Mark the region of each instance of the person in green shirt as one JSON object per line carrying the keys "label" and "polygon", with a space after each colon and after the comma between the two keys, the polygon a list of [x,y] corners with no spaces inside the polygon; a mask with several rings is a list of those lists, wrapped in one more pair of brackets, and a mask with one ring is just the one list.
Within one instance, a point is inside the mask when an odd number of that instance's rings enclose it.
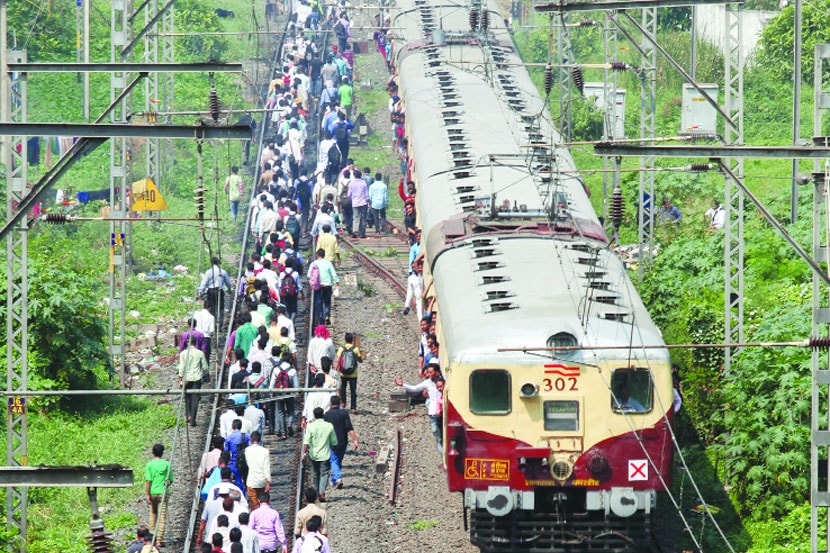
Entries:
{"label": "person in green shirt", "polygon": [[314,420],[309,423],[306,429],[303,445],[303,459],[309,458],[311,462],[312,474],[312,485],[318,492],[320,501],[325,503],[325,493],[331,470],[330,462],[331,448],[338,444],[333,425],[323,419],[324,411],[321,407],[317,407],[313,410]]}
{"label": "person in green shirt", "polygon": [[155,444],[152,449],[154,459],[147,463],[145,470],[145,488],[146,498],[150,508],[150,530],[155,532],[158,544],[162,544],[166,519],[167,499],[166,487],[173,482],[173,474],[171,464],[162,458],[165,449],[163,444]]}
{"label": "person in green shirt", "polygon": [[349,83],[348,76],[344,75],[341,79],[342,83],[338,89],[338,93],[340,100],[340,104],[347,118],[351,118],[353,103],[354,105],[354,89]]}

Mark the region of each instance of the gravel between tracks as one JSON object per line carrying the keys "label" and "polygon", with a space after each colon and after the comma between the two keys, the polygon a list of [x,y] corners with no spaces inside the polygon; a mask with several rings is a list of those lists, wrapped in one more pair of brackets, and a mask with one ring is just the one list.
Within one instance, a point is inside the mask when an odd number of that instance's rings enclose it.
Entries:
{"label": "gravel between tracks", "polygon": [[[425,409],[421,404],[408,413],[390,415],[387,408],[390,393],[401,390],[394,385],[393,376],[400,375],[411,384],[417,382],[417,355],[418,327],[414,312],[405,318],[398,308],[390,305],[380,289],[388,284],[362,271],[354,258],[347,258],[339,272],[343,284],[341,297],[333,301],[335,339],[341,342],[344,332],[350,331],[361,335],[361,346],[367,353],[365,362],[361,364],[358,380],[358,413],[351,417],[361,443],[358,453],[347,455],[344,464],[344,488],[328,492],[329,531],[333,550],[337,552],[386,551],[478,551],[470,545],[468,533],[463,529],[460,494],[449,494],[438,453],[431,435]],[[404,438],[401,479],[396,506],[388,504],[389,470],[382,474],[375,471],[376,458],[386,456],[393,441],[396,427],[402,429]],[[356,286],[358,272],[366,286]],[[364,292],[368,287],[373,291],[370,296]]]}

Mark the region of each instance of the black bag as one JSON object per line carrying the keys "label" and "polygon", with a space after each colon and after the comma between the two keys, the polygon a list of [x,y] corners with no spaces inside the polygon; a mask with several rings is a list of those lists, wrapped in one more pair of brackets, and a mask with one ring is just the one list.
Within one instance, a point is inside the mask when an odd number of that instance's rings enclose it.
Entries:
{"label": "black bag", "polygon": [[344,348],[340,360],[340,369],[342,374],[348,376],[353,375],[357,368],[358,360],[354,348]]}
{"label": "black bag", "polygon": [[370,208],[372,207],[367,207],[367,211],[366,224],[367,227],[373,227],[375,226],[375,222],[374,211]]}
{"label": "black bag", "polygon": [[338,146],[335,144],[333,144],[328,151],[328,161],[331,166],[335,167],[339,167],[341,159],[341,153]]}
{"label": "black bag", "polygon": [[346,126],[346,122],[341,122],[336,126],[334,134],[335,139],[339,142],[342,142],[346,140],[348,135]]}

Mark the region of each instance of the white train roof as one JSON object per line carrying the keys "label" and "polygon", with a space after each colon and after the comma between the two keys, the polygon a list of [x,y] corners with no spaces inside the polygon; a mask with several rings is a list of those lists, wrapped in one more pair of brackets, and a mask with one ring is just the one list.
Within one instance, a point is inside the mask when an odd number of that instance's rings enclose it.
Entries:
{"label": "white train roof", "polygon": [[[517,353],[497,353],[498,348],[544,347],[557,334],[570,334],[580,346],[632,346],[632,350],[583,350],[561,354],[557,357],[593,364],[606,359],[631,359],[631,364],[644,364],[646,359],[668,361],[667,349],[636,349],[642,345],[663,345],[662,337],[644,307],[619,259],[607,249],[585,247],[582,242],[560,240],[545,236],[519,233],[515,235],[481,235],[460,241],[438,255],[434,269],[445,351],[453,363],[494,363],[500,358],[516,361]],[[527,355],[522,363],[539,365],[539,357]]]}
{"label": "white train roof", "polygon": [[[541,99],[504,29],[492,29],[485,39],[472,40],[466,11],[459,9],[442,17],[444,35],[440,42],[420,38],[422,31],[411,31],[405,38],[420,37],[397,49],[400,92],[406,103],[407,126],[419,189],[419,214],[425,234],[446,218],[464,212],[477,211],[481,213],[506,209],[528,220],[546,220],[554,207],[568,210],[574,221],[584,221],[594,228],[599,227],[594,211],[575,172],[573,161],[566,149],[556,146],[561,140],[549,117],[546,102]],[[398,19],[415,25],[405,10]]]}

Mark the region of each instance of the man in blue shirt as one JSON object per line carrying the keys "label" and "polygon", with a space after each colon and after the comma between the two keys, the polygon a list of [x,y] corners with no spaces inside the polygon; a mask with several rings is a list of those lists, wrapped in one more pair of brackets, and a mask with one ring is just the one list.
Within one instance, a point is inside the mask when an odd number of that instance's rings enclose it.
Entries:
{"label": "man in blue shirt", "polygon": [[370,205],[375,223],[376,233],[378,236],[386,231],[386,209],[388,206],[388,191],[387,186],[382,180],[382,176],[379,172],[375,174],[374,182],[370,185],[368,190]]}

